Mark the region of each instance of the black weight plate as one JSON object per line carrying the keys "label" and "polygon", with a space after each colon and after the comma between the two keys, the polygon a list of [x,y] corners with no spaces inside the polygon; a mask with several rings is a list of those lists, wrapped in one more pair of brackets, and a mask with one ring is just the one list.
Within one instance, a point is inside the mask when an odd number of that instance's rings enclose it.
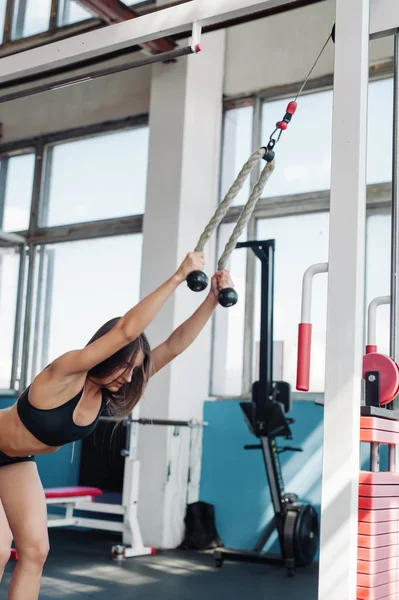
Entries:
{"label": "black weight plate", "polygon": [[295,555],[297,566],[307,566],[312,563],[317,551],[319,542],[319,526],[317,513],[313,506],[309,505],[302,505],[298,513],[295,525]]}

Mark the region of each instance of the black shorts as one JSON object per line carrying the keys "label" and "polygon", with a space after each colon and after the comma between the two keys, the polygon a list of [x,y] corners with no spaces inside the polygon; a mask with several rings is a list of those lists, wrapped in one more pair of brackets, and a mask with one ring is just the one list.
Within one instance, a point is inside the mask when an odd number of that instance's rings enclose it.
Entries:
{"label": "black shorts", "polygon": [[31,461],[35,461],[35,457],[32,455],[33,456],[19,457],[10,457],[2,452],[0,450],[0,467],[17,463]]}

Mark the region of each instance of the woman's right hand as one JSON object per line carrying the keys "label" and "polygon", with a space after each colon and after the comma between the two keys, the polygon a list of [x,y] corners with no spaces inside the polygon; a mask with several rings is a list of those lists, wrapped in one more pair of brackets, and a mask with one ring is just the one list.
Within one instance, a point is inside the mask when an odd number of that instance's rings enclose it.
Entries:
{"label": "woman's right hand", "polygon": [[188,275],[193,271],[203,271],[205,263],[204,256],[204,252],[189,252],[183,262],[177,271],[176,274],[180,282],[185,281]]}

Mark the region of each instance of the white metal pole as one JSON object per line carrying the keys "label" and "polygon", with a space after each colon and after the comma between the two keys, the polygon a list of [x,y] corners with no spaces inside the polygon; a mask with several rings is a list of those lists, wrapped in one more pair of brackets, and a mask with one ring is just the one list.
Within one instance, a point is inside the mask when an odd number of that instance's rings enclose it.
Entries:
{"label": "white metal pole", "polygon": [[[390,356],[397,362],[399,359],[399,326],[398,313],[399,305],[398,301],[399,287],[399,201],[399,34],[394,35],[394,86],[393,109],[393,158],[392,181],[392,191],[391,248],[391,293],[390,330]],[[398,398],[396,398],[390,406],[396,410],[399,406]],[[399,457],[397,454],[395,462],[399,463]]]}
{"label": "white metal pole", "polygon": [[336,30],[334,86],[333,140],[332,153],[328,297],[324,426],[319,584],[318,600],[352,600],[356,599],[357,573],[358,494],[360,451],[360,411],[364,314],[364,287],[367,113],[369,26],[369,0],[336,0]]}
{"label": "white metal pole", "polygon": [[377,346],[376,337],[377,339],[377,310],[379,306],[385,305],[389,305],[391,302],[391,296],[381,296],[373,299],[370,303],[368,309],[368,321],[367,346],[373,347]]}

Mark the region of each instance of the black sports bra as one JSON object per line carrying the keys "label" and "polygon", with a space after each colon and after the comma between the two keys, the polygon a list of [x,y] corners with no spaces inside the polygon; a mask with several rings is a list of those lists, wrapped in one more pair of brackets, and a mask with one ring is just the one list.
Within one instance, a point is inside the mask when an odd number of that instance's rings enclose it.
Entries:
{"label": "black sports bra", "polygon": [[40,409],[33,406],[28,400],[30,386],[20,396],[17,403],[17,409],[20,420],[29,432],[42,443],[48,446],[60,446],[83,439],[89,435],[96,427],[98,420],[105,408],[106,404],[106,399],[104,393],[102,395],[102,401],[101,408],[95,420],[90,424],[86,426],[79,426],[74,423],[73,418],[74,411],[83,393],[83,389],[72,399],[58,407],[47,409]]}

